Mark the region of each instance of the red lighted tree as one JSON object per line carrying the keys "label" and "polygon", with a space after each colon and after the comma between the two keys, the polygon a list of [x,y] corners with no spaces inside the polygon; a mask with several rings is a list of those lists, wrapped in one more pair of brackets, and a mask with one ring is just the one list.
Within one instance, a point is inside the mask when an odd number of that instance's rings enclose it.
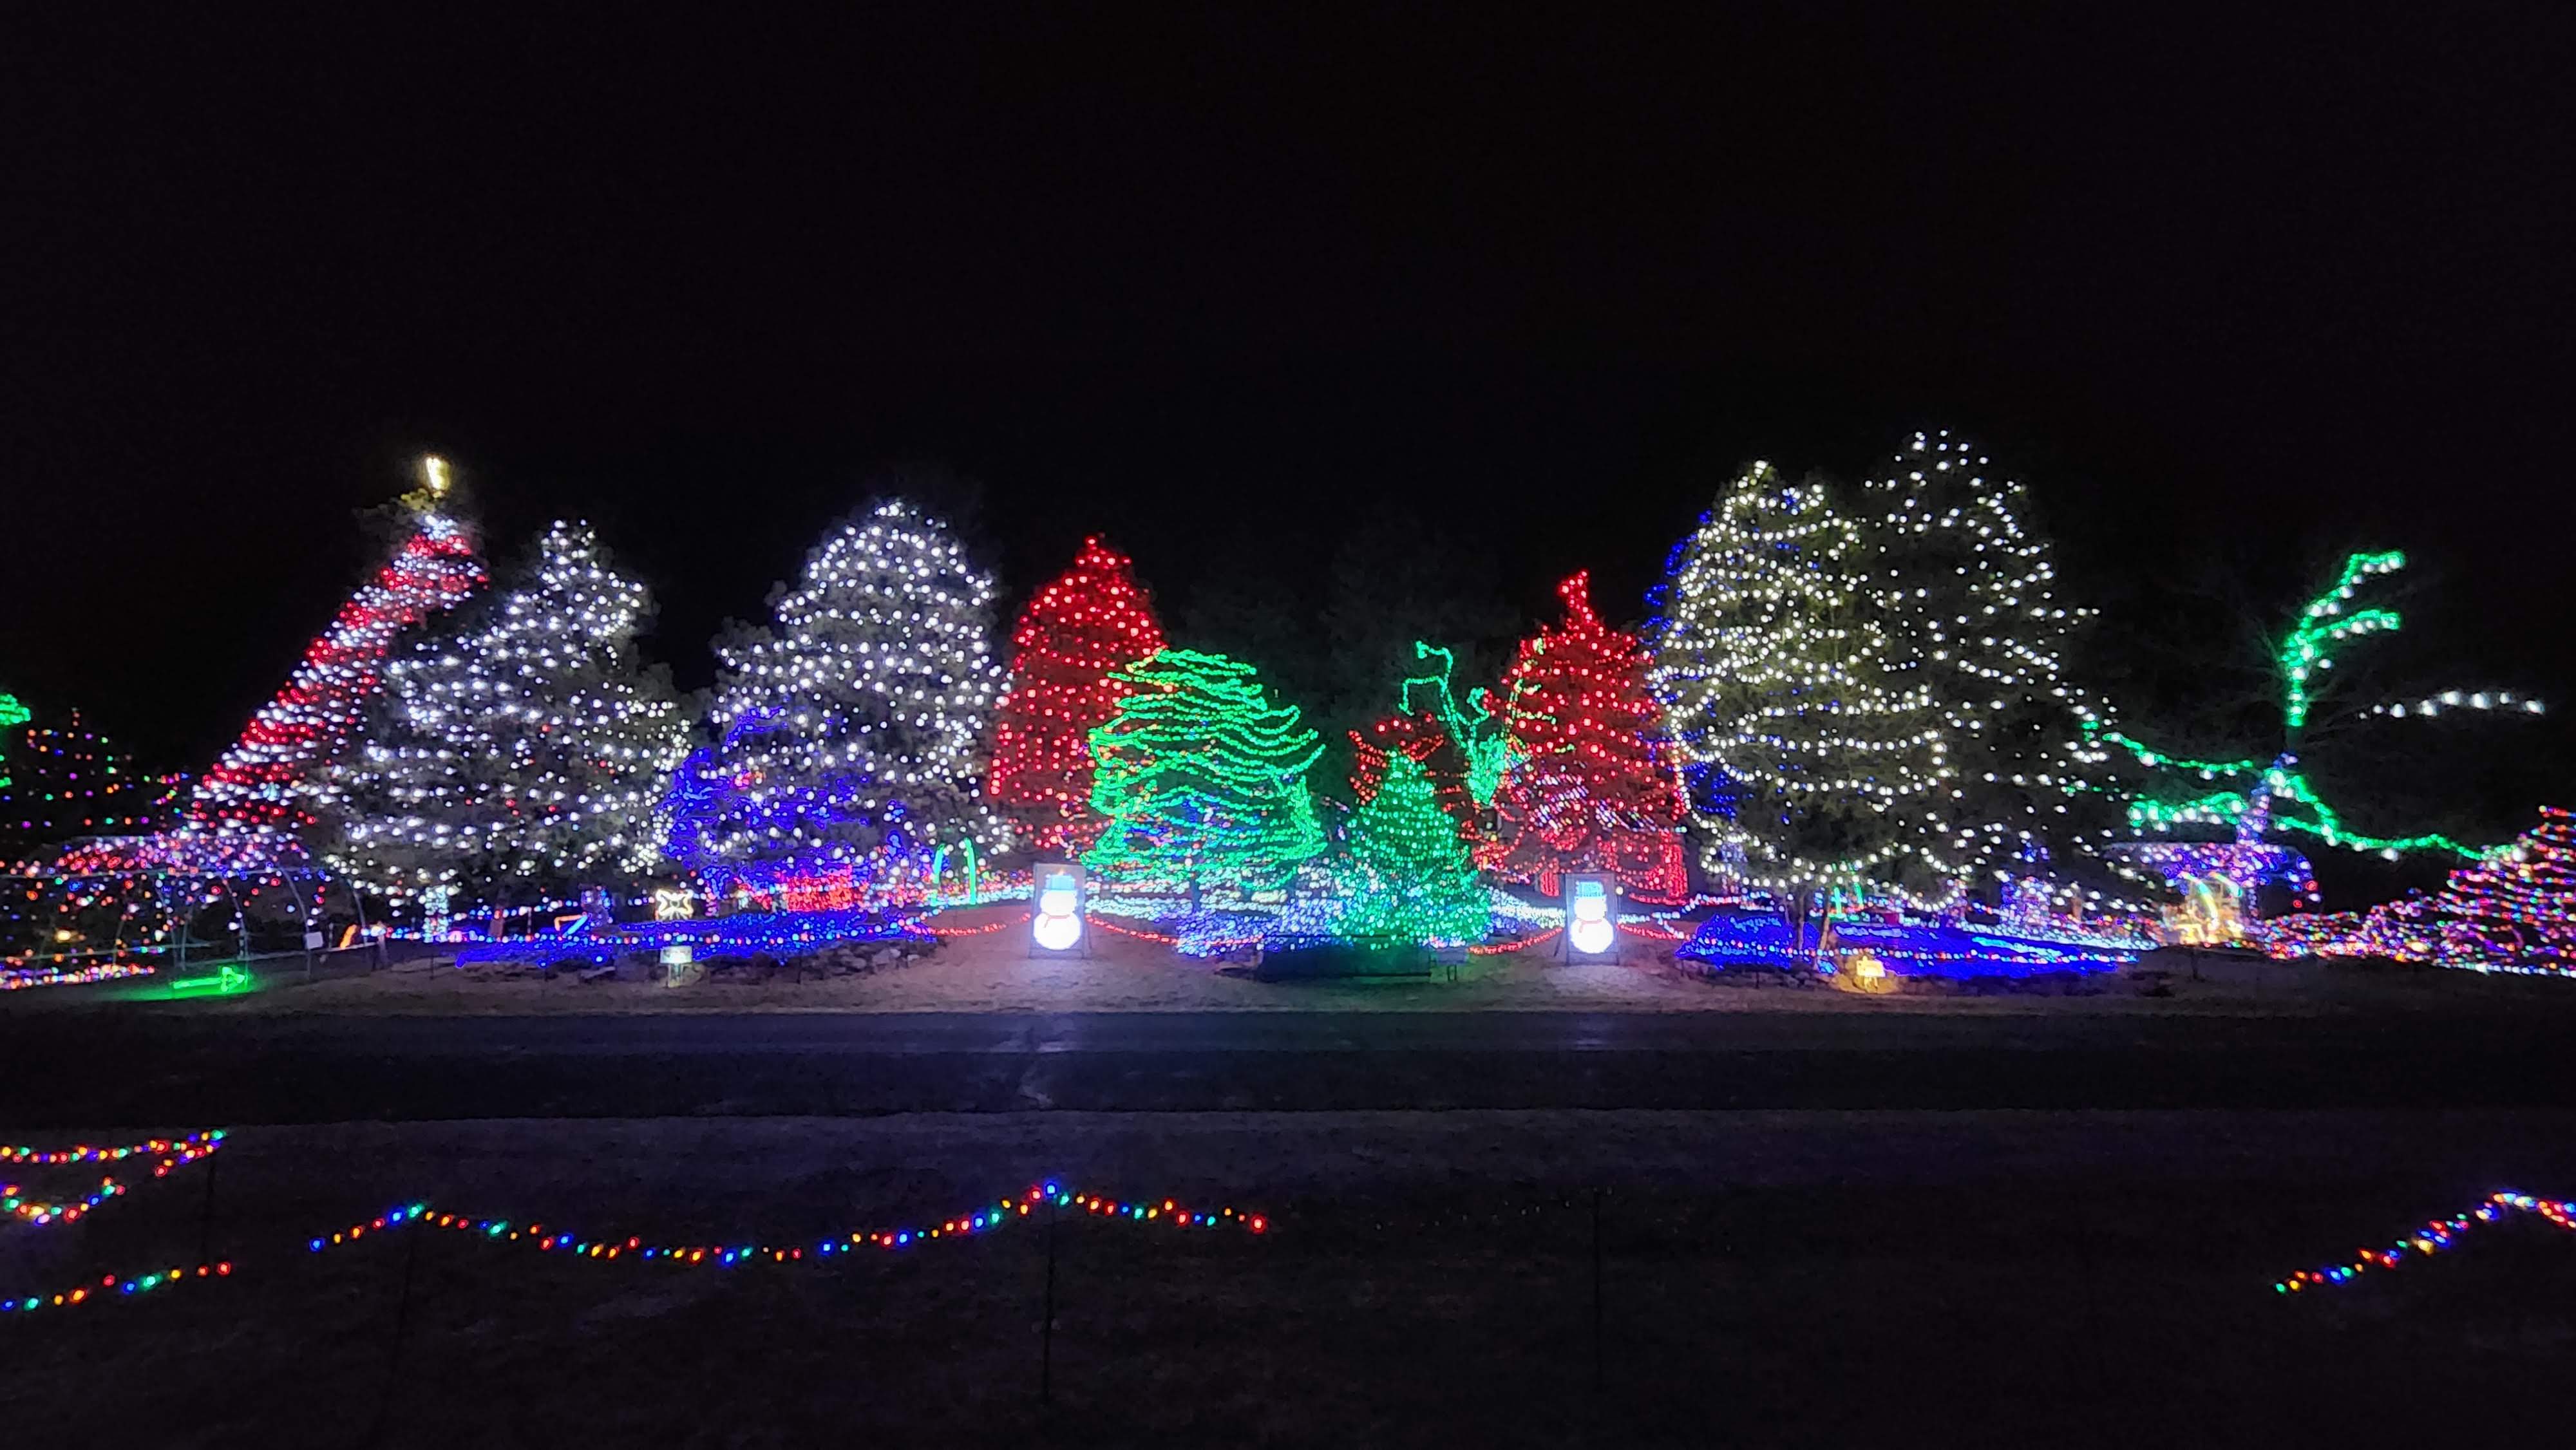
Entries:
{"label": "red lighted tree", "polygon": [[1089,745],[1090,732],[1117,716],[1120,701],[1134,686],[1111,681],[1112,672],[1146,659],[1164,648],[1165,638],[1145,596],[1133,577],[1132,562],[1089,537],[1069,570],[1029,599],[1014,628],[1010,687],[999,707],[987,797],[1019,822],[1039,850],[1080,852],[1097,837],[1106,821],[1091,809],[1094,764]]}
{"label": "red lighted tree", "polygon": [[1676,901],[1688,892],[1678,827],[1687,806],[1670,760],[1661,711],[1645,685],[1650,657],[1634,635],[1605,627],[1588,600],[1588,572],[1575,574],[1558,587],[1566,607],[1564,623],[1524,640],[1506,682],[1504,721],[1516,757],[1495,799],[1507,846],[1503,872],[1554,894],[1561,871],[1614,871],[1625,895],[1649,901]]}

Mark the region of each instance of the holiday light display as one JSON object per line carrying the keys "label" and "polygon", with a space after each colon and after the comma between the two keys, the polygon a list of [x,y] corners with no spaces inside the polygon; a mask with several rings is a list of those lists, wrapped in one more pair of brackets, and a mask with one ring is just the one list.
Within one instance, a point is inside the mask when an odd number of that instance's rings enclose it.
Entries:
{"label": "holiday light display", "polygon": [[2128,908],[2132,873],[2096,849],[2111,833],[2099,816],[2114,755],[2086,733],[2103,711],[2062,677],[2068,638],[2085,614],[2056,600],[2049,546],[2021,521],[2022,485],[1988,476],[1988,460],[1948,434],[1918,435],[1852,497],[1856,513],[1843,513],[1820,476],[1792,485],[1766,462],[1748,466],[1672,553],[1658,598],[1653,682],[1696,786],[1693,814],[1708,870],[1745,887],[1794,896],[1868,888],[1936,909],[1970,886],[2018,880],[2012,864],[2043,843],[2083,878],[2064,889],[2098,907]]}
{"label": "holiday light display", "polygon": [[1298,709],[1271,703],[1254,667],[1216,654],[1168,648],[1114,676],[1127,690],[1116,716],[1090,735],[1096,766],[1092,805],[1109,823],[1082,860],[1111,877],[1184,883],[1195,906],[1204,887],[1223,887],[1247,894],[1283,890],[1301,865],[1325,848],[1305,775],[1322,751],[1316,732],[1300,725]]}
{"label": "holiday light display", "polygon": [[1353,813],[1348,829],[1348,856],[1338,883],[1343,900],[1336,930],[1345,937],[1393,937],[1417,943],[1459,944],[1481,941],[1490,927],[1489,891],[1480,883],[1454,819],[1441,808],[1430,779],[1410,755],[1398,752],[1389,759],[1379,789]]}
{"label": "holiday light display", "polygon": [[424,487],[404,500],[413,528],[391,562],[344,606],[328,631],[309,647],[284,689],[255,715],[243,735],[196,785],[180,836],[192,842],[212,837],[199,854],[233,864],[264,863],[296,852],[295,833],[312,824],[333,796],[324,768],[341,755],[380,684],[383,664],[398,634],[459,602],[485,581],[465,527],[442,511],[449,486],[445,463],[433,457],[424,461]]}
{"label": "holiday light display", "polygon": [[463,943],[454,958],[459,966],[490,962],[548,966],[577,961],[605,965],[629,953],[664,952],[686,946],[695,961],[760,956],[787,959],[838,947],[928,940],[915,916],[863,906],[737,912],[719,917],[615,924],[609,929]]}
{"label": "holiday light display", "polygon": [[1635,636],[1606,627],[1590,605],[1588,573],[1577,573],[1559,584],[1565,621],[1522,641],[1507,679],[1503,717],[1513,759],[1493,799],[1509,845],[1501,870],[1512,879],[1534,880],[1542,894],[1555,894],[1558,875],[1568,869],[1614,872],[1625,894],[1646,901],[1672,901],[1688,894],[1678,825],[1687,810],[1664,734],[1663,713],[1647,689],[1648,657]]}
{"label": "holiday light display", "polygon": [[595,1261],[627,1260],[719,1269],[752,1264],[823,1264],[861,1249],[900,1251],[939,1241],[975,1238],[1031,1217],[1035,1209],[1048,1207],[1137,1224],[1186,1230],[1227,1228],[1258,1236],[1268,1232],[1268,1217],[1225,1207],[1213,1212],[1187,1207],[1175,1199],[1126,1201],[1080,1191],[1050,1180],[930,1225],[858,1230],[794,1244],[719,1244],[648,1243],[640,1236],[598,1239],[543,1225],[441,1212],[424,1202],[401,1205],[374,1219],[307,1240],[308,1253],[324,1253],[404,1228],[435,1228],[470,1234],[483,1241]]}
{"label": "holiday light display", "polygon": [[988,797],[1022,826],[1027,842],[1043,850],[1082,851],[1106,823],[1091,810],[1092,764],[1089,733],[1114,717],[1129,687],[1113,679],[1113,672],[1148,658],[1166,646],[1161,629],[1133,574],[1131,561],[1090,537],[1067,572],[1040,590],[1026,603],[1013,630],[1009,686],[996,711]]}
{"label": "holiday light display", "polygon": [[1513,758],[1513,745],[1487,701],[1487,692],[1481,686],[1470,690],[1462,708],[1452,684],[1456,658],[1451,651],[1416,640],[1414,648],[1417,660],[1438,660],[1437,673],[1405,678],[1399,688],[1396,711],[1371,722],[1364,731],[1347,731],[1355,750],[1350,780],[1355,798],[1365,804],[1376,794],[1392,754],[1410,756],[1430,780],[1441,809],[1451,816],[1478,866],[1499,866],[1503,854],[1490,807]]}
{"label": "holiday light display", "polygon": [[686,726],[666,670],[642,666],[634,642],[651,609],[645,587],[609,566],[589,525],[560,521],[547,528],[521,581],[446,634],[426,640],[387,668],[385,694],[365,739],[332,769],[340,838],[327,859],[374,890],[400,897],[435,886],[472,902],[567,890],[585,882],[632,879],[653,866],[660,852],[654,823],[664,782],[686,753]]}
{"label": "holiday light display", "polygon": [[2293,1273],[2271,1285],[2278,1295],[2349,1283],[2370,1270],[2394,1270],[2413,1256],[2429,1257],[2460,1247],[2472,1226],[2497,1224],[2516,1214],[2528,1214],[2559,1228],[2576,1232],[2576,1201],[2545,1199],[2510,1191],[2498,1191],[2472,1210],[2444,1219],[2433,1220],[2383,1249],[2359,1249],[2353,1261]]}
{"label": "holiday light display", "polygon": [[[90,836],[136,836],[166,832],[178,823],[179,776],[145,776],[100,733],[84,728],[75,709],[61,726],[29,726],[12,749],[0,750],[8,768],[0,771],[0,860],[71,838]],[[0,696],[0,730],[8,726],[7,696]]]}
{"label": "holiday light display", "polygon": [[2548,974],[2576,974],[2576,818],[2562,808],[2542,807],[2540,825],[2475,863],[2453,870],[2439,894],[2382,904],[2362,913],[2286,917],[2269,924],[2264,939],[2268,954],[2284,959],[2307,956],[2375,957],[2477,970]]}
{"label": "holiday light display", "polygon": [[760,888],[822,872],[843,873],[872,896],[917,899],[925,887],[926,864],[940,846],[970,840],[989,853],[1009,844],[1009,829],[984,797],[986,728],[1006,680],[990,646],[994,586],[945,526],[898,499],[838,531],[810,554],[797,587],[780,597],[771,628],[717,644],[721,672],[711,717],[720,740],[683,766],[672,793],[670,854],[713,895],[739,882]]}
{"label": "holiday light display", "polygon": [[2067,932],[2036,938],[1962,925],[1830,919],[1823,930],[1807,931],[1776,913],[1730,913],[1710,917],[1675,955],[1719,968],[1760,967],[1799,972],[1840,970],[1853,954],[1866,953],[1882,975],[1897,977],[2000,978],[2115,971],[2134,962],[2152,943],[2125,931]]}
{"label": "holiday light display", "polygon": [[[2437,832],[2382,837],[2350,828],[2298,768],[2307,726],[2324,687],[2323,674],[2334,666],[2332,647],[2401,628],[2401,615],[2385,608],[2348,609],[2364,585],[2404,567],[2404,554],[2391,552],[2349,555],[2334,586],[2309,601],[2273,651],[2280,684],[2281,745],[2270,757],[2204,761],[2160,751],[2098,722],[2091,731],[2103,742],[2122,747],[2144,767],[2183,778],[2194,793],[2178,800],[2136,799],[2129,804],[2129,822],[2134,830],[2166,833],[2178,828],[2218,828],[2233,830],[2244,845],[2272,830],[2299,832],[2340,848],[2377,852],[2391,861],[2411,852],[2439,851],[2474,860],[2486,853]],[[2539,714],[2542,703],[2505,694],[2450,691],[2426,701],[2376,704],[2356,713],[2363,718],[2438,714],[2444,705]],[[2255,882],[2243,879],[2234,884],[2240,896],[2251,901]]]}

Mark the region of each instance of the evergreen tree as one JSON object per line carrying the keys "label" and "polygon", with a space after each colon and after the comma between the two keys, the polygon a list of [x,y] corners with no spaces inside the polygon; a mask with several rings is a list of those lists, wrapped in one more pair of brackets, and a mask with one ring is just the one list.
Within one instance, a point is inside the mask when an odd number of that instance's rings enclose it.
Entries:
{"label": "evergreen tree", "polygon": [[1345,935],[1399,937],[1416,942],[1462,943],[1482,940],[1490,925],[1490,901],[1460,838],[1457,823],[1439,804],[1433,782],[1411,755],[1399,752],[1388,757],[1383,780],[1353,815],[1348,829],[1349,857],[1340,883],[1347,902],[1340,926]]}
{"label": "evergreen tree", "polygon": [[[59,726],[28,726],[8,754],[14,781],[0,778],[0,861],[71,838],[140,836],[167,830],[176,824],[181,777],[144,775],[104,735],[83,726],[77,709]],[[0,745],[8,742],[8,697],[0,695]]]}
{"label": "evergreen tree", "polygon": [[1868,591],[1889,635],[1890,660],[1910,688],[1927,694],[1941,729],[1950,784],[1922,814],[1905,813],[1922,858],[1988,883],[2018,860],[2036,853],[2079,880],[2122,888],[2095,848],[2113,838],[2119,823],[2112,751],[2087,737],[2105,711],[2066,678],[2065,663],[2075,632],[2089,613],[2058,600],[2050,545],[2025,519],[2024,485],[1992,475],[1990,459],[1945,433],[1915,436],[1859,494],[1866,515]]}
{"label": "evergreen tree", "polygon": [[1224,886],[1247,892],[1283,889],[1324,844],[1305,775],[1322,750],[1317,732],[1300,726],[1296,708],[1271,704],[1254,668],[1224,656],[1168,648],[1114,676],[1130,690],[1115,718],[1091,732],[1096,769],[1092,805],[1109,823],[1083,859],[1105,873],[1188,884],[1194,898],[1204,886]]}
{"label": "evergreen tree", "polygon": [[645,587],[611,568],[587,524],[558,522],[547,530],[516,585],[478,609],[453,632],[426,640],[392,666],[368,736],[333,772],[341,799],[335,865],[371,887],[401,896],[443,885],[461,901],[493,902],[628,880],[651,869],[659,855],[653,819],[664,781],[685,751],[686,725],[665,667],[642,665],[635,642],[650,608]]}
{"label": "evergreen tree", "polygon": [[1946,793],[1953,771],[1939,714],[1869,590],[1867,544],[1860,526],[1833,506],[1822,478],[1787,484],[1769,464],[1756,462],[1734,479],[1668,561],[1651,678],[1684,760],[1697,778],[1693,815],[1708,870],[1755,888],[1798,891],[1876,885],[1944,895],[1966,857],[1937,853],[1927,860],[1921,824]]}
{"label": "evergreen tree", "polygon": [[14,695],[0,691],[0,789],[12,785],[8,770],[7,732],[27,723],[33,717]]}
{"label": "evergreen tree", "polygon": [[2358,935],[2361,948],[2373,954],[2466,967],[2576,974],[2576,816],[2563,809],[2543,806],[2541,823],[2511,844],[2451,873],[2441,893],[2373,908]]}
{"label": "evergreen tree", "polygon": [[1606,628],[1588,601],[1588,573],[1576,573],[1558,587],[1566,609],[1564,623],[1524,640],[1506,682],[1504,722],[1515,763],[1504,773],[1495,802],[1508,842],[1505,872],[1553,894],[1559,874],[1570,869],[1617,872],[1623,892],[1643,900],[1671,901],[1688,894],[1678,830],[1686,808],[1670,754],[1661,710],[1646,686],[1649,658],[1634,635]]}
{"label": "evergreen tree", "polygon": [[985,800],[985,735],[1006,680],[991,647],[994,587],[946,526],[896,499],[837,531],[809,555],[798,585],[778,596],[770,629],[743,630],[718,644],[719,680],[710,718],[720,737],[681,773],[690,798],[672,800],[672,854],[686,868],[716,882],[740,880],[759,886],[821,874],[862,873],[873,881],[916,876],[936,848],[971,841],[987,853],[1007,847],[1010,829]]}
{"label": "evergreen tree", "polygon": [[1115,716],[1128,687],[1113,679],[1113,672],[1151,656],[1166,644],[1149,602],[1134,580],[1131,561],[1089,537],[1071,568],[1027,601],[1014,630],[1010,685],[997,710],[989,798],[1016,819],[1029,843],[1044,851],[1082,850],[1106,823],[1090,809],[1093,772],[1089,733]]}

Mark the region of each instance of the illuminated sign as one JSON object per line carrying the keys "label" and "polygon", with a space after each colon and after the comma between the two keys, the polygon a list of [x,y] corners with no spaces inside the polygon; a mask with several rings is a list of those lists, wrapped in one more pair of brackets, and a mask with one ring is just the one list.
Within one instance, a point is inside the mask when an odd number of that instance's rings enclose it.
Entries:
{"label": "illuminated sign", "polygon": [[1565,939],[1572,954],[1588,957],[1614,956],[1617,948],[1615,919],[1613,877],[1606,873],[1594,874],[1568,874],[1563,878]]}
{"label": "illuminated sign", "polygon": [[1082,942],[1084,931],[1083,907],[1084,871],[1079,864],[1041,861],[1033,869],[1032,945],[1050,952],[1070,951]]}

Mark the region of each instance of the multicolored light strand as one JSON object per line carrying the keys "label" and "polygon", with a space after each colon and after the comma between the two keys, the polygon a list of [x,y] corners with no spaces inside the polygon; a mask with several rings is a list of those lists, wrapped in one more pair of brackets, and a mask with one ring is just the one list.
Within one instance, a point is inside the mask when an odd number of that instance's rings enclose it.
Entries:
{"label": "multicolored light strand", "polygon": [[0,1313],[30,1313],[49,1308],[72,1307],[129,1297],[178,1284],[231,1277],[234,1267],[228,1260],[211,1264],[200,1264],[192,1271],[179,1266],[135,1276],[104,1275],[94,1283],[87,1283],[49,1295],[0,1298]]}
{"label": "multicolored light strand", "polygon": [[2517,1213],[2531,1214],[2559,1228],[2576,1232],[2576,1201],[2544,1199],[2509,1191],[2498,1191],[2475,1208],[2446,1219],[2433,1220],[2383,1249],[2359,1249],[2351,1262],[2295,1272],[2271,1285],[2278,1295],[2350,1283],[2372,1269],[2393,1270],[2413,1256],[2428,1257],[2459,1247],[2469,1229],[2481,1224],[2494,1225]]}
{"label": "multicolored light strand", "polygon": [[1128,1201],[1079,1192],[1049,1180],[933,1224],[863,1230],[792,1244],[702,1244],[648,1243],[640,1237],[593,1238],[545,1225],[440,1212],[425,1201],[399,1206],[371,1220],[307,1241],[308,1252],[320,1253],[403,1227],[429,1227],[469,1233],[485,1240],[592,1260],[636,1259],[697,1267],[724,1268],[746,1264],[822,1262],[863,1249],[903,1250],[931,1242],[973,1237],[995,1231],[1045,1205],[1138,1224],[1184,1229],[1230,1228],[1260,1236],[1269,1230],[1267,1217],[1224,1207],[1213,1213],[1189,1208],[1172,1199]]}
{"label": "multicolored light strand", "polygon": [[[35,1227],[75,1223],[106,1200],[127,1194],[129,1186],[112,1175],[102,1178],[97,1187],[78,1200],[53,1201],[32,1199],[19,1184],[0,1184],[0,1213]],[[206,1158],[220,1148],[225,1134],[215,1131],[180,1140],[155,1143],[152,1148],[163,1156],[151,1171],[154,1179],[166,1178],[173,1169]],[[89,1150],[75,1149],[62,1154],[40,1154],[30,1150],[10,1150],[27,1156],[0,1157],[0,1161],[45,1165],[97,1161],[120,1161],[131,1154],[124,1150],[71,1157]]]}
{"label": "multicolored light strand", "polygon": [[213,1129],[175,1139],[148,1139],[125,1145],[97,1145],[77,1144],[61,1149],[43,1149],[25,1145],[0,1145],[0,1163],[33,1166],[57,1166],[82,1163],[119,1162],[132,1157],[170,1154],[211,1148],[220,1144],[227,1135],[225,1130]]}

